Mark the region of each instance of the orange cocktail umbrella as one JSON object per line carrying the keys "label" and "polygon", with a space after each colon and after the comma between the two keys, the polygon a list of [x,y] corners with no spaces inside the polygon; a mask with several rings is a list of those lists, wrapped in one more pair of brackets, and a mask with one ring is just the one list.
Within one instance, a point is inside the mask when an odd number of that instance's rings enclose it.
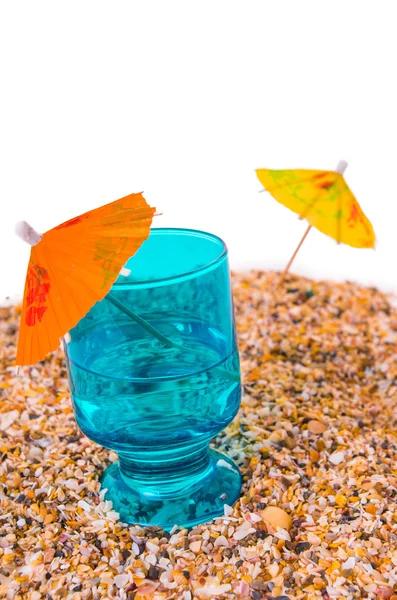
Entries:
{"label": "orange cocktail umbrella", "polygon": [[256,172],[259,180],[267,191],[279,202],[310,222],[308,227],[282,275],[282,280],[288,271],[295,257],[312,226],[339,242],[358,248],[373,248],[375,244],[375,237],[372,225],[365,215],[356,199],[350,190],[343,176],[347,165],[346,161],[340,161],[335,171],[308,170],[304,169],[294,170],[280,170],[258,169]]}
{"label": "orange cocktail umbrella", "polygon": [[28,365],[44,359],[47,353],[58,348],[60,340],[90,309],[94,304],[105,296],[118,276],[123,266],[149,236],[151,224],[155,209],[148,205],[142,194],[132,194],[94,210],[89,211],[58,226],[41,235],[24,221],[17,226],[17,233],[32,246],[25,286],[16,361],[16,365]]}

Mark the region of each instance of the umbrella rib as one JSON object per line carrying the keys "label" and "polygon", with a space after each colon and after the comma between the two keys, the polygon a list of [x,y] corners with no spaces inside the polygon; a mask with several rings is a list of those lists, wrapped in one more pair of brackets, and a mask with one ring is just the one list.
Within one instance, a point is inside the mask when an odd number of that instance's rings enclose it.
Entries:
{"label": "umbrella rib", "polygon": [[[53,347],[52,346],[51,338],[50,334],[49,329],[50,328],[42,326],[46,336],[47,346],[49,348]],[[49,298],[48,303],[52,307],[52,303],[50,299]],[[41,335],[42,334],[38,330],[36,331],[37,335]],[[43,356],[43,357],[38,360],[44,360],[46,356]],[[37,351],[36,355],[38,356],[40,353]],[[46,352],[46,354],[51,351],[52,350],[48,350],[48,352]],[[32,359],[32,357],[30,357],[30,362]],[[33,338],[37,337],[33,335]]]}
{"label": "umbrella rib", "polygon": [[30,349],[29,356],[29,363],[32,364],[33,357],[39,356],[38,355],[38,347],[37,336],[33,335],[32,334],[31,342],[29,346],[29,351]]}
{"label": "umbrella rib", "polygon": [[[48,333],[48,339],[49,343],[48,348],[45,353],[41,360],[45,360],[45,355],[56,350],[59,346],[60,342],[60,340],[63,334],[61,333],[62,329],[63,328],[60,328],[58,319],[57,319],[59,331],[59,338],[56,340],[51,341],[52,339]],[[54,315],[58,315],[57,314],[56,308],[54,308],[54,303],[50,297],[49,296],[48,303],[49,307],[51,307],[52,312]]]}
{"label": "umbrella rib", "polygon": [[[152,333],[156,337],[165,344],[169,346],[179,346],[169,340],[138,315],[132,311],[127,307],[116,299],[110,294],[104,296],[115,306],[137,322],[146,329]],[[87,285],[84,281],[80,280],[79,279],[79,283],[93,295],[94,295],[93,291]],[[69,273],[61,269],[61,272],[65,274],[65,279],[74,280],[76,279]],[[96,298],[96,302],[100,299]]]}
{"label": "umbrella rib", "polygon": [[[282,190],[290,188],[290,182],[281,184],[277,182],[277,184],[273,184],[273,186],[265,187],[264,185],[264,191],[266,191],[270,193],[275,190],[278,189]],[[294,182],[297,184],[307,183],[312,181],[313,175],[309,175],[311,176],[303,177],[303,178],[296,181]],[[316,171],[319,173],[331,173],[331,171]]]}
{"label": "umbrella rib", "polygon": [[[24,293],[22,303],[22,308],[20,318],[20,324],[19,333],[16,351],[16,360],[21,364],[27,364],[27,357],[31,358],[32,348],[31,349],[32,340],[32,336],[30,328],[22,327],[22,323],[26,322],[26,295],[27,297],[26,288],[27,284],[25,279]],[[32,256],[29,261],[28,270],[32,261]]]}
{"label": "umbrella rib", "polygon": [[[70,296],[71,300],[72,299],[76,313],[77,314],[79,314],[79,307],[74,296],[73,290],[71,289],[69,290]],[[66,273],[65,271],[58,266],[57,269],[57,270],[61,272]],[[59,252],[62,254],[67,255],[66,253]],[[71,316],[69,312],[69,317]],[[58,251],[57,249],[57,253],[58,255]]]}
{"label": "umbrella rib", "polygon": [[[56,278],[53,277],[53,274],[52,269],[48,260],[48,257],[46,252],[45,245],[42,250],[44,255],[46,256],[46,265],[51,276],[52,284],[56,288],[59,298],[60,299],[61,299],[61,295],[59,291],[59,289],[56,283]],[[62,326],[61,328],[60,324],[56,310],[54,310],[54,318],[56,319],[60,333],[62,330]],[[68,317],[70,321],[70,314],[67,309],[66,306],[66,302],[63,307],[68,316]],[[59,335],[63,335],[62,333]]]}
{"label": "umbrella rib", "polygon": [[[80,264],[80,266],[84,266],[78,261],[77,257],[73,258],[72,257],[76,249],[81,251],[83,253],[90,249],[89,245],[85,246],[84,244],[80,245],[75,244],[72,248],[72,250],[70,253],[67,249],[57,249],[57,255],[61,255],[66,257],[71,260],[74,260],[75,264]],[[94,259],[91,270],[97,270],[101,269],[100,263]],[[126,256],[125,263],[132,256],[136,253],[139,247],[135,251],[131,250],[132,254]],[[121,253],[115,256],[119,257]],[[88,271],[91,269],[84,268]]]}
{"label": "umbrella rib", "polygon": [[65,279],[67,279],[73,282],[79,283],[81,285],[88,291],[91,297],[94,297],[94,301],[93,304],[98,301],[100,300],[100,299],[96,293],[86,284],[86,282],[81,279],[77,279],[69,272],[63,269],[58,267],[59,271],[64,274]]}
{"label": "umbrella rib", "polygon": [[312,204],[305,208],[305,209],[301,215],[300,216],[302,219],[307,217],[307,216],[317,203],[318,202],[321,200],[321,193],[319,190],[319,192],[315,197],[312,203]]}
{"label": "umbrella rib", "polygon": [[[319,195],[316,195],[311,205],[307,207],[306,208],[300,216],[302,218],[306,218],[306,217],[314,207],[321,199],[321,189],[318,194]],[[337,181],[333,181],[330,186],[326,188],[328,190],[334,186],[336,182]]]}
{"label": "umbrella rib", "polygon": [[341,242],[341,230],[342,224],[341,205],[341,193],[339,193],[338,196],[338,207],[337,226],[337,243],[340,244]]}
{"label": "umbrella rib", "polygon": [[[84,270],[88,273],[95,272],[101,273],[101,267],[99,262],[92,262],[91,268],[87,268],[84,264],[77,259],[74,259],[74,263],[79,266],[79,268]],[[68,271],[58,266],[58,270],[67,275],[71,279],[80,283],[86,283],[79,279],[78,280]],[[57,255],[61,255],[64,256],[72,261],[72,253],[62,250],[57,250]],[[87,249],[83,246],[75,246],[83,251]],[[85,286],[90,292],[92,295],[94,292],[86,284]],[[98,297],[95,295],[97,302]]]}
{"label": "umbrella rib", "polygon": [[84,222],[79,224],[82,229],[89,230],[94,227],[103,226],[113,225],[115,224],[126,225],[130,222],[139,220],[144,221],[148,220],[152,221],[154,209],[148,213],[147,209],[144,207],[138,210],[133,208],[125,209],[117,214],[113,214],[102,217],[99,218],[88,225]]}
{"label": "umbrella rib", "polygon": [[[71,272],[61,268],[58,269],[62,272],[66,278],[73,282],[79,283],[81,285],[88,291],[91,297],[94,297],[94,303],[99,301],[103,298],[97,294],[88,286],[84,280],[75,277]],[[98,277],[100,272],[100,266],[96,265],[91,271],[82,263],[76,262],[80,269],[86,271],[87,273],[94,272],[98,272]]]}
{"label": "umbrella rib", "polygon": [[[50,333],[49,328],[45,327],[44,329],[45,329],[47,341],[48,347],[49,349],[52,346]],[[51,304],[51,302],[48,303]],[[43,358],[44,360],[44,357]]]}
{"label": "umbrella rib", "polygon": [[[37,332],[32,330],[31,335],[31,340],[29,346],[29,362],[25,364],[32,364],[32,358],[35,358],[40,355]],[[58,316],[56,310],[52,307],[54,306],[50,294],[47,300],[49,306],[51,306],[54,317],[58,325],[59,330],[61,330],[59,321]],[[45,251],[45,247],[42,247],[42,252],[45,259],[45,267],[47,267],[48,271],[51,272],[50,266],[47,255]],[[49,332],[46,329],[47,340],[50,342],[51,340]],[[58,289],[53,278],[51,282],[57,290]],[[54,348],[52,343],[50,343],[51,348],[47,351],[52,351]],[[44,356],[37,360],[42,360],[46,357]],[[35,260],[39,260],[39,258],[34,256]]]}
{"label": "umbrella rib", "polygon": [[[134,193],[129,195],[101,206],[101,207],[92,209],[78,215],[78,218],[82,220],[88,217],[92,217],[101,218],[105,213],[105,216],[109,214],[107,211],[113,207],[111,206],[116,204],[122,202],[126,203],[117,210],[134,209],[138,210],[143,209],[150,209],[153,207],[150,207],[142,195],[142,193]],[[71,224],[69,223],[75,219],[73,217],[61,223],[53,229],[61,229],[67,226],[68,228]],[[127,205],[132,202],[134,203],[130,206]],[[139,205],[135,204],[138,200]]]}

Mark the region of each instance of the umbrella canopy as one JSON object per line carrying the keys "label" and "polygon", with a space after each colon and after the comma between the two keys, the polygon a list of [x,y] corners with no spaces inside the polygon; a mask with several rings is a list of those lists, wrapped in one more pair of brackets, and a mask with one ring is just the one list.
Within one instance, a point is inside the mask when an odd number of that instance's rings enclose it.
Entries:
{"label": "umbrella canopy", "polygon": [[16,361],[18,365],[34,364],[59,346],[59,341],[90,309],[93,305],[107,294],[123,266],[149,236],[151,224],[155,209],[149,206],[141,193],[130,195],[69,220],[41,235],[24,222],[18,225],[17,233],[32,246],[27,273],[22,309]]}
{"label": "umbrella canopy", "polygon": [[359,248],[373,248],[375,244],[375,236],[373,228],[347,184],[342,174],[348,164],[342,160],[335,171],[326,171],[301,169],[297,170],[280,170],[258,169],[256,172],[259,180],[267,191],[279,202],[296,213],[303,219],[323,233],[342,243]]}

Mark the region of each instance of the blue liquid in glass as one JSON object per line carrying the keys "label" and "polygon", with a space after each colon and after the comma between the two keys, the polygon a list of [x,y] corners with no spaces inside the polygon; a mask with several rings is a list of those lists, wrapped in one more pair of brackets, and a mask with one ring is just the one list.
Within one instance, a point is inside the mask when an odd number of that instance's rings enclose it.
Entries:
{"label": "blue liquid in glass", "polygon": [[110,293],[144,319],[170,343],[166,344],[105,299],[95,305],[71,333],[71,340],[66,349],[73,400],[77,422],[82,430],[90,439],[117,452],[120,460],[104,472],[101,482],[123,521],[162,526],[169,529],[175,524],[191,526],[222,514],[224,504],[232,504],[238,497],[241,486],[240,474],[230,459],[209,449],[209,441],[231,422],[240,405],[240,376],[226,251],[220,240],[208,234],[186,230],[155,230],[127,265],[132,275],[118,280]]}

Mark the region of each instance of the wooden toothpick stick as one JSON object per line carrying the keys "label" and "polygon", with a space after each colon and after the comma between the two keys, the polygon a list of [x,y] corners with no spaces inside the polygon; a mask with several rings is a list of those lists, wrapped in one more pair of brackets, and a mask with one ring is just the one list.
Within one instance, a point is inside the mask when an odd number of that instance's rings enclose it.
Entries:
{"label": "wooden toothpick stick", "polygon": [[309,232],[313,225],[309,225],[306,230],[298,245],[290,259],[287,265],[282,273],[278,283],[278,287],[281,285],[285,278],[296,256],[299,251]]}

